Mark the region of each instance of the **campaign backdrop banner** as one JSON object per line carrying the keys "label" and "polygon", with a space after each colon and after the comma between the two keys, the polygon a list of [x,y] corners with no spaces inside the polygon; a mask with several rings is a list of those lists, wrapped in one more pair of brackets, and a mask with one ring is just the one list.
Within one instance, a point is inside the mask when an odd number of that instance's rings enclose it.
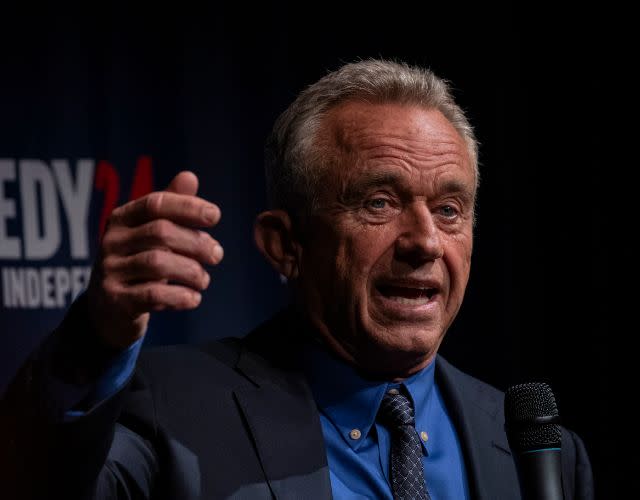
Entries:
{"label": "campaign backdrop banner", "polygon": [[624,108],[625,94],[616,61],[627,45],[604,33],[626,33],[615,28],[607,32],[605,8],[588,20],[584,8],[564,20],[557,12],[527,12],[528,28],[521,17],[496,6],[445,7],[428,2],[414,5],[337,9],[315,3],[312,11],[280,5],[214,4],[191,9],[156,3],[151,9],[107,5],[87,16],[57,7],[11,15],[3,10],[0,34],[0,395],[31,351],[62,319],[72,301],[85,289],[109,212],[116,206],[166,186],[179,170],[193,170],[200,179],[199,195],[221,206],[222,221],[210,232],[226,249],[223,262],[210,270],[212,280],[200,306],[193,311],[153,313],[145,344],[197,343],[246,333],[287,303],[287,287],[260,255],[253,242],[253,220],[266,205],[262,147],[275,119],[303,88],[344,63],[370,57],[386,57],[428,67],[451,82],[456,99],[468,113],[480,142],[480,181],[471,276],[462,308],[440,350],[458,367],[504,390],[510,384],[535,380],[552,384],[564,423],[583,437],[596,470],[596,486],[611,497],[617,459],[609,429],[617,428],[611,386],[625,377],[612,375],[620,354],[635,351],[622,345],[633,323],[627,263],[635,261],[628,236],[635,211],[627,170],[633,170],[633,152],[623,161],[613,161],[614,151],[627,151],[611,111]]}

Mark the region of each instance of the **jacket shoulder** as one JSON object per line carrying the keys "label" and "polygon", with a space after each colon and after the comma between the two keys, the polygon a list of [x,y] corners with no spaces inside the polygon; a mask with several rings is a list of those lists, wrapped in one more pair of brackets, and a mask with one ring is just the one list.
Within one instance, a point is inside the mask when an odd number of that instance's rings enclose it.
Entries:
{"label": "jacket shoulder", "polygon": [[149,381],[161,381],[165,383],[172,380],[181,383],[188,379],[199,380],[204,376],[209,380],[227,381],[236,376],[235,366],[237,362],[240,350],[241,340],[234,338],[229,338],[198,345],[172,345],[152,347],[142,351],[137,364],[137,373]]}
{"label": "jacket shoulder", "polygon": [[[508,441],[504,429],[504,392],[458,369],[438,355],[436,369],[440,371],[440,382],[455,388],[466,399],[485,412],[490,412],[500,426],[506,443]],[[566,498],[589,499],[594,498],[594,490],[591,466],[583,441],[575,432],[561,426],[562,483]]]}
{"label": "jacket shoulder", "polygon": [[577,434],[570,430],[562,427],[562,434],[561,438],[562,446],[563,485],[565,492],[573,492],[573,498],[586,499],[593,499],[595,495],[591,465],[585,446],[581,438]]}
{"label": "jacket shoulder", "polygon": [[490,407],[496,409],[493,416],[500,415],[503,420],[504,410],[504,392],[493,386],[459,369],[438,354],[436,368],[440,375],[440,382],[444,382],[455,386],[458,391],[466,395],[474,395],[473,401],[485,401],[491,403]]}

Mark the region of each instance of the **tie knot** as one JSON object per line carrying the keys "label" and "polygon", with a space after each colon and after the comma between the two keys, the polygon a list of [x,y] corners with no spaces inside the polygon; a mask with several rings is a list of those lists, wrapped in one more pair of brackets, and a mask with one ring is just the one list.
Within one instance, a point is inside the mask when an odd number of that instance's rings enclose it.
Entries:
{"label": "tie knot", "polygon": [[414,411],[411,401],[408,397],[396,390],[392,390],[384,394],[378,414],[380,421],[390,429],[399,428],[408,425],[415,426]]}

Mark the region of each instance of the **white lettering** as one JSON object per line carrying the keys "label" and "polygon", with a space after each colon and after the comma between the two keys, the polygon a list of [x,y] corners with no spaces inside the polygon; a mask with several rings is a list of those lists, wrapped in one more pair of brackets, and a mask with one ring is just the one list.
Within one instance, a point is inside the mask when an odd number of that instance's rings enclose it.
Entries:
{"label": "white lettering", "polygon": [[32,309],[37,308],[66,308],[86,287],[89,281],[91,270],[90,266],[75,266],[70,268],[62,267],[45,267],[41,268],[31,267],[20,268],[16,267],[10,267],[2,268],[1,276],[2,280],[3,303],[6,308]]}
{"label": "white lettering", "polygon": [[27,307],[36,308],[40,306],[41,298],[40,277],[37,270],[34,268],[27,268],[25,271],[25,284],[27,300]]}
{"label": "white lettering", "polygon": [[24,277],[24,269],[9,268],[9,282],[11,301],[14,307],[26,307],[26,299]]}
{"label": "white lettering", "polygon": [[52,281],[53,275],[53,269],[49,267],[42,268],[40,273],[41,287],[42,307],[47,308],[54,308],[56,304],[53,294],[54,290],[54,286]]}
{"label": "white lettering", "polygon": [[94,162],[90,159],[82,159],[77,162],[75,188],[72,180],[68,160],[52,160],[53,171],[59,190],[61,199],[66,213],[70,237],[71,256],[75,259],[85,259],[89,257],[87,227],[88,229],[88,216],[94,169]]}
{"label": "white lettering", "polygon": [[66,303],[65,298],[70,290],[70,282],[69,271],[65,268],[55,268],[55,279],[54,279],[56,294],[56,305],[59,309],[65,307]]}
{"label": "white lettering", "polygon": [[16,176],[15,169],[15,161],[7,159],[1,159],[0,162],[0,259],[21,259],[20,238],[13,236],[7,234],[6,220],[16,216],[15,200],[5,198],[4,185],[5,181],[14,181]]}
{"label": "white lettering", "polygon": [[[38,160],[20,160],[19,165],[20,185],[23,219],[25,258],[43,260],[52,257],[60,247],[61,235],[58,206],[53,178],[45,163]],[[40,218],[36,190],[40,188],[42,210]],[[41,234],[38,225],[38,218],[42,221]]]}

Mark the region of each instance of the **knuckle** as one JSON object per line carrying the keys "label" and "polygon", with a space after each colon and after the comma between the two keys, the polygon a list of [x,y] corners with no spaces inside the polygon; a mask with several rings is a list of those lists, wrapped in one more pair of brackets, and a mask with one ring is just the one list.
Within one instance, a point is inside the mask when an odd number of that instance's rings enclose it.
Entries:
{"label": "knuckle", "polygon": [[192,211],[194,207],[192,206],[194,205],[193,201],[191,197],[183,196],[184,197],[180,197],[177,201],[177,206],[181,212],[188,212]]}
{"label": "knuckle", "polygon": [[102,239],[100,243],[100,247],[103,253],[107,254],[115,251],[117,247],[118,237],[119,231],[117,231],[113,228],[106,230]]}
{"label": "knuckle", "polygon": [[152,238],[159,241],[164,241],[168,240],[171,233],[172,228],[170,222],[165,219],[159,219],[150,223],[149,228],[149,233]]}
{"label": "knuckle", "polygon": [[114,271],[118,268],[119,259],[113,256],[106,256],[102,261],[102,267],[105,273],[108,274]]}
{"label": "knuckle", "polygon": [[159,215],[162,204],[164,196],[164,193],[160,192],[153,192],[146,196],[144,200],[144,207],[147,212],[152,216]]}
{"label": "knuckle", "polygon": [[113,279],[106,277],[102,282],[102,288],[105,294],[110,300],[110,301],[115,303],[120,301],[122,298],[122,289],[118,285],[117,281]]}
{"label": "knuckle", "polygon": [[153,249],[145,252],[144,257],[145,264],[149,267],[153,269],[158,269],[162,267],[164,260],[164,252],[157,249]]}
{"label": "knuckle", "polygon": [[117,224],[120,220],[122,216],[126,206],[119,206],[113,209],[107,218],[105,232],[109,230],[110,227]]}
{"label": "knuckle", "polygon": [[200,265],[191,265],[190,268],[189,272],[189,276],[190,280],[194,283],[199,283],[202,281],[203,275],[203,271]]}
{"label": "knuckle", "polygon": [[100,249],[101,249],[103,253],[110,253],[113,249],[114,245],[113,244],[113,238],[111,232],[105,232],[105,233],[100,243]]}
{"label": "knuckle", "polygon": [[160,302],[162,294],[160,293],[160,289],[154,286],[149,286],[144,289],[143,295],[143,299],[146,303],[153,304]]}
{"label": "knuckle", "polygon": [[181,282],[193,284],[196,278],[196,273],[194,267],[191,262],[187,261],[183,261],[185,262],[180,262],[179,269],[176,275],[176,279]]}
{"label": "knuckle", "polygon": [[214,239],[211,235],[204,231],[198,231],[198,237],[200,241],[210,246],[216,243]]}

